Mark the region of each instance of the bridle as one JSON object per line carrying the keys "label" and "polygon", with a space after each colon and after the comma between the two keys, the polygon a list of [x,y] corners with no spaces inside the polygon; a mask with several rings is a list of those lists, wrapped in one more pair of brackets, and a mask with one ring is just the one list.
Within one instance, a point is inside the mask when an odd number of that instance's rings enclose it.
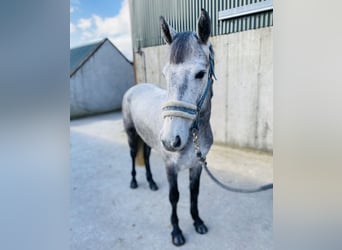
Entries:
{"label": "bridle", "polygon": [[206,98],[212,86],[214,79],[216,80],[214,69],[214,55],[212,49],[210,49],[209,58],[209,64],[208,79],[204,89],[201,95],[196,104],[196,105],[181,101],[172,101],[165,103],[162,107],[162,114],[163,118],[171,116],[175,117],[179,117],[192,120],[193,122],[192,127],[191,125],[190,130],[199,129],[199,114]]}

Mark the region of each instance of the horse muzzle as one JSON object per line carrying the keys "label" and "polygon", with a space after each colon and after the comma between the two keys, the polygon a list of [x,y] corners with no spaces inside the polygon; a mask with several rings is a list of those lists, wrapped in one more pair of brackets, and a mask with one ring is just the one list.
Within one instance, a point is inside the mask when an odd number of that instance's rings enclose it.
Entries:
{"label": "horse muzzle", "polygon": [[163,140],[163,139],[161,140],[164,147],[167,151],[176,152],[174,151],[179,151],[181,148],[182,142],[179,135],[178,135],[174,138],[175,139],[171,141],[167,140]]}
{"label": "horse muzzle", "polygon": [[162,115],[164,119],[163,127],[160,138],[163,146],[167,151],[173,152],[182,150],[188,140],[190,127],[193,123],[197,116],[197,109],[196,105],[180,101],[169,101],[163,105],[162,110]]}
{"label": "horse muzzle", "polygon": [[188,140],[189,134],[189,126],[188,120],[182,119],[180,119],[176,117],[169,117],[164,119],[164,122],[163,127],[160,134],[160,139],[161,143],[166,151],[174,152],[179,151],[181,151],[185,146]]}

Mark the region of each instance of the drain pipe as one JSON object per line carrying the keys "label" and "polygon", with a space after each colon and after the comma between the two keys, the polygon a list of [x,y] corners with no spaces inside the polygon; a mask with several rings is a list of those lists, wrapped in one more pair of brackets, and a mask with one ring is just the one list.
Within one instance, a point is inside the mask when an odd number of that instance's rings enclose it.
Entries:
{"label": "drain pipe", "polygon": [[144,74],[144,78],[146,84],[147,81],[146,65],[146,60],[144,51],[142,49],[141,51],[140,41],[139,39],[138,44],[139,44],[137,49],[136,52],[138,54],[143,58],[143,62]]}

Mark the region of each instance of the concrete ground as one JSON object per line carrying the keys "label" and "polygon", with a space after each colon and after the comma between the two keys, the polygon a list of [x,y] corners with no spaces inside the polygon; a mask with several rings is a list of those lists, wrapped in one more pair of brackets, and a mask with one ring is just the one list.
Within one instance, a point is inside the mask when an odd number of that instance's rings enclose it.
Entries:
{"label": "concrete ground", "polygon": [[[121,112],[107,114],[70,121],[70,134],[71,196],[70,228],[71,240],[71,250],[111,250],[115,249],[134,250],[160,250],[177,249],[171,244],[170,206],[168,198],[168,185],[162,159],[153,150],[151,156],[151,167],[154,178],[160,189],[155,192],[150,190],[145,177],[145,170],[142,166],[137,168],[137,179],[139,187],[135,190],[129,189],[131,162],[126,136],[123,129]],[[179,182],[180,200],[178,204],[178,214],[181,228],[186,239],[186,244],[180,248],[190,250],[194,249],[215,250],[238,250],[243,249],[260,250],[273,249],[272,220],[273,215],[272,211],[273,195],[272,190],[251,194],[244,194],[228,192],[217,186],[203,170],[202,174],[199,199],[199,207],[200,215],[208,227],[209,231],[206,235],[200,235],[195,232],[189,210],[188,171],[184,171],[179,174]],[[235,186],[252,187],[272,182],[273,176],[272,155],[214,145],[207,158],[209,168],[224,182]]]}

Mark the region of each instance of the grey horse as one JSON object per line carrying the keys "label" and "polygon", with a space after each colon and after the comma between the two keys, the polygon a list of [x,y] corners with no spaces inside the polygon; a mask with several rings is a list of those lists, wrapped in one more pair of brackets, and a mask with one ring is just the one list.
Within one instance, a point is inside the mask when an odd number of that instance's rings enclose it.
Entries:
{"label": "grey horse", "polygon": [[151,148],[157,151],[165,162],[167,177],[169,184],[169,199],[172,207],[171,222],[173,227],[171,235],[173,244],[179,246],[185,244],[185,239],[179,226],[177,212],[177,205],[179,198],[177,179],[178,172],[189,168],[191,201],[190,210],[194,223],[195,231],[202,235],[209,231],[199,215],[198,206],[198,197],[202,167],[195,152],[193,129],[197,129],[197,143],[201,150],[202,157],[206,156],[213,142],[213,137],[210,123],[213,69],[214,65],[213,60],[214,54],[209,39],[211,28],[210,16],[203,8],[197,23],[197,32],[177,32],[168,24],[164,18],[160,16],[160,24],[164,40],[169,46],[168,60],[163,70],[167,83],[167,88],[164,90],[152,84],[145,83],[137,84],[126,92],[123,99],[122,107],[124,127],[127,134],[132,162],[131,180],[130,187],[134,189],[138,186],[136,179],[136,159],[140,151],[142,153],[146,168],[146,177],[151,190],[157,190],[158,186],[153,179],[150,167],[149,159]]}

